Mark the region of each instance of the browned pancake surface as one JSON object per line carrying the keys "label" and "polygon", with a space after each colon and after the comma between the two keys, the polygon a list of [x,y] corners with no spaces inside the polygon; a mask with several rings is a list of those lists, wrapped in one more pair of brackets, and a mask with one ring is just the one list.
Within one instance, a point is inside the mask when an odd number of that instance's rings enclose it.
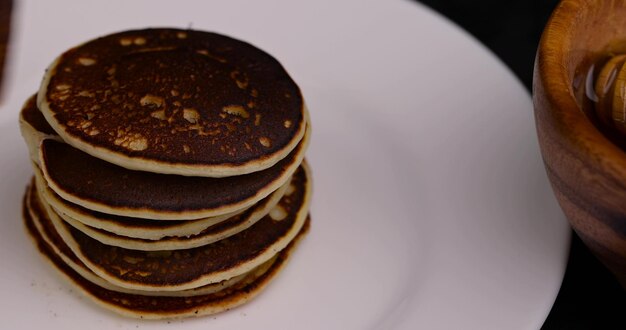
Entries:
{"label": "browned pancake surface", "polygon": [[42,113],[38,110],[36,103],[36,94],[30,97],[26,102],[22,108],[20,114],[24,120],[28,123],[39,132],[44,133],[48,135],[56,135],[56,133],[46,120]]}
{"label": "browned pancake surface", "polygon": [[[185,236],[167,236],[158,240],[158,242],[183,242],[220,234],[240,226],[245,223],[248,222],[254,212],[267,206],[270,202],[269,198],[266,198],[245,211],[235,215],[225,220],[210,226],[196,234]],[[93,227],[89,228],[99,233],[102,235],[112,237],[120,237],[120,236],[105,230]],[[179,221],[155,221],[145,220],[142,222],[151,222],[143,226],[148,227],[154,223],[158,224],[163,223],[175,224]],[[147,242],[157,242],[154,240],[130,237],[125,237],[123,238],[130,241]],[[128,219],[124,219],[128,222],[133,222]]]}
{"label": "browned pancake surface", "polygon": [[[57,255],[74,270],[80,273],[77,267],[83,271],[90,273],[94,276],[96,276],[76,255],[60,236],[55,227],[49,218],[48,212],[38,195],[36,184],[32,182],[25,195],[25,205],[28,210],[28,215],[35,224],[35,226],[45,242],[53,251],[55,255]],[[244,274],[240,276],[217,283],[210,284],[206,286],[188,290],[179,291],[180,296],[190,296],[201,295],[200,291],[207,290],[211,291],[216,288],[223,289],[240,280],[242,276],[248,276],[254,272],[262,271],[272,264],[275,260],[271,260],[253,270],[248,275]],[[148,296],[173,296],[169,293],[159,294],[155,294],[151,291]],[[121,288],[113,289],[105,286],[105,289],[129,293]],[[137,291],[142,293],[131,293],[134,294],[141,294],[145,292]],[[96,281],[95,284],[99,285]]]}
{"label": "browned pancake surface", "polygon": [[203,221],[201,220],[190,220],[168,221],[157,221],[149,219],[121,216],[91,210],[63,199],[51,190],[49,190],[49,194],[54,194],[55,199],[62,203],[66,207],[73,210],[74,212],[87,215],[100,222],[105,223],[114,223],[120,227],[136,229],[166,229],[197,221]]}
{"label": "browned pancake surface", "polygon": [[301,211],[306,200],[306,187],[309,183],[305,171],[302,167],[297,170],[292,179],[292,184],[297,188],[283,197],[281,204],[285,212],[285,219],[275,220],[269,215],[256,222],[252,227],[237,234],[214,243],[196,248],[184,250],[168,251],[161,253],[132,250],[106,245],[90,237],[66,223],[62,224],[76,242],[81,254],[94,265],[109,275],[127,283],[134,283],[150,286],[174,286],[191,282],[208,275],[237,268],[241,264],[254,259],[266,251],[274,243],[286,235],[293,227]]}
{"label": "browned pancake surface", "polygon": [[25,194],[25,199],[30,198],[24,201],[24,219],[28,227],[33,220],[28,212],[27,207],[31,208],[34,214],[39,215],[39,221],[41,225],[41,229],[45,235],[54,246],[56,246],[60,253],[61,253],[75,263],[84,267],[84,265],[58,233],[46,215],[46,213],[37,194],[37,190],[35,186],[35,180],[32,180],[29,187],[30,191]]}
{"label": "browned pancake surface", "polygon": [[[76,285],[108,307],[129,316],[153,318],[191,316],[214,313],[229,309],[246,301],[256,294],[273,278],[283,265],[300,238],[306,234],[309,228],[309,222],[307,221],[293,242],[278,254],[276,259],[268,270],[261,275],[251,274],[233,286],[218,292],[210,294],[186,297],[147,296],[118,292],[105,289],[85,279],[62,260],[45,241],[38,231],[29,213],[24,199],[23,206],[23,219],[28,232],[36,243],[40,252],[47,258]],[[59,236],[52,230],[47,230],[45,235],[52,234],[55,242],[64,245]],[[71,251],[65,245],[64,250],[72,255]],[[50,225],[47,229],[53,229]],[[36,212],[41,212],[41,208]]]}
{"label": "browned pancake surface", "polygon": [[80,199],[95,202],[112,208],[145,209],[167,212],[180,212],[213,209],[235,204],[253,197],[260,191],[269,186],[284,175],[287,168],[294,163],[304,145],[300,144],[288,156],[273,166],[265,170],[244,175],[223,178],[189,177],[130,170],[104,161],[89,155],[64,143],[46,138],[41,144],[42,164],[45,168],[46,178],[68,194]]}
{"label": "browned pancake surface", "polygon": [[268,157],[282,150],[298,136],[304,124],[303,101],[299,89],[280,64],[270,55],[247,43],[209,32],[169,29],[148,29],[118,33],[99,38],[67,51],[60,58],[44,93],[54,120],[70,136],[97,147],[101,147],[128,156],[176,164],[239,164]]}
{"label": "browned pancake surface", "polygon": [[[206,221],[206,219],[192,220],[163,221],[159,221],[148,219],[122,216],[109,214],[91,210],[65,200],[51,190],[47,190],[49,194],[53,194],[53,198],[60,203],[66,208],[72,210],[72,212],[88,216],[93,221],[97,221],[98,224],[102,224],[106,223],[110,224],[114,224],[119,227],[131,230],[141,229],[142,230],[164,230],[198,222]],[[258,202],[259,205],[263,205],[269,197],[266,198]],[[97,226],[85,223],[87,225],[94,228],[98,228]],[[64,211],[58,209],[58,213]],[[76,219],[75,220],[80,221],[80,219]]]}

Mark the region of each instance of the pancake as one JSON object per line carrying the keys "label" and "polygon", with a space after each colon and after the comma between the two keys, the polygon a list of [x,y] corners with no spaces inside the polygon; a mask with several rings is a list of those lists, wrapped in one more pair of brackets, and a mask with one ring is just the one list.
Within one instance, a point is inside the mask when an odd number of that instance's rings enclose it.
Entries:
{"label": "pancake", "polygon": [[[104,230],[122,236],[151,240],[157,240],[167,237],[185,237],[196,235],[210,227],[248,210],[250,207],[227,214],[195,220],[163,221],[157,221],[153,220],[120,216],[93,211],[67,201],[61,198],[48,187],[41,171],[37,165],[33,163],[33,167],[38,183],[42,190],[40,193],[44,201],[64,220],[70,223],[79,222],[91,228]],[[276,192],[257,203],[261,203],[266,199],[271,198]]]}
{"label": "pancake", "polygon": [[58,135],[52,128],[46,120],[42,113],[39,110],[36,105],[36,94],[32,94],[27,100],[22,107],[19,120],[21,124],[26,124],[32,127],[32,130],[37,133],[41,134],[45,136],[54,136]]}
{"label": "pancake", "polygon": [[[47,202],[62,219],[70,223],[75,222],[79,222],[91,228],[103,230],[117,235],[149,240],[157,240],[167,237],[183,237],[195,235],[210,227],[245,211],[249,208],[222,215],[195,220],[163,221],[157,221],[153,220],[120,216],[93,211],[67,201],[60,197],[50,189],[46,185],[45,190],[42,194],[42,198]],[[40,171],[37,167],[36,171]]]}
{"label": "pancake", "polygon": [[[30,217],[40,235],[53,252],[66,264],[83,277],[93,283],[108,290],[132,294],[184,297],[214,293],[232,285],[243,279],[247,274],[240,275],[236,277],[217,283],[189,290],[159,292],[161,291],[148,291],[134,290],[115,286],[99,277],[87,268],[75,255],[58,234],[49,219],[47,219],[47,214],[38,194],[34,183],[27,190],[25,197],[25,209],[28,213],[25,217]],[[258,272],[268,268],[272,264],[273,260],[272,259],[258,267],[252,272]]]}
{"label": "pancake", "polygon": [[[62,219],[78,229],[95,238],[102,237],[101,241],[106,244],[124,246],[105,241],[119,236],[139,239],[139,242],[147,240],[155,241],[162,240],[160,244],[153,245],[156,247],[161,244],[176,246],[183,243],[183,239],[178,240],[177,237],[184,238],[190,243],[198,244],[202,242],[206,242],[228,233],[235,233],[246,228],[268,212],[278,202],[290,185],[289,181],[267,197],[246,209],[224,215],[195,220],[167,221],[160,221],[112,215],[90,210],[64,200],[48,188],[38,167],[34,165],[35,173],[42,191],[40,193],[42,197]],[[149,241],[145,245],[152,245]]]}
{"label": "pancake", "polygon": [[63,199],[92,210],[115,215],[160,220],[190,220],[222,215],[246,208],[266,197],[285,183],[301,163],[309,141],[308,129],[307,134],[291,154],[269,169],[244,175],[224,178],[190,177],[129,170],[93,157],[64,143],[50,139],[41,140],[39,154],[39,162],[48,186]]}
{"label": "pancake", "polygon": [[124,316],[145,319],[157,319],[190,317],[214,314],[228,310],[247,302],[259,294],[285,265],[296,245],[308,231],[309,225],[308,220],[293,241],[273,259],[266,269],[257,269],[243,277],[240,281],[220,291],[208,294],[185,297],[151,296],[120,292],[101,287],[85,278],[65,262],[42,237],[24,204],[24,220],[28,232],[42,254],[68,281],[78,288],[81,293],[87,296],[100,306]]}
{"label": "pancake", "polygon": [[36,106],[36,94],[30,97],[24,104],[20,112],[19,123],[21,133],[28,147],[31,160],[38,162],[38,147],[41,141],[46,138],[61,140],[60,138],[47,122]]}
{"label": "pancake", "polygon": [[245,273],[270,259],[293,239],[300,230],[307,216],[311,192],[311,184],[307,166],[303,164],[293,176],[292,181],[295,189],[284,196],[281,202],[284,207],[281,212],[272,212],[247,229],[237,234],[209,245],[185,250],[151,252],[125,249],[103,244],[60,220],[53,211],[48,213],[50,219],[59,234],[80,260],[92,271],[112,284],[130,289],[164,291],[184,290],[222,281]]}
{"label": "pancake", "polygon": [[[188,220],[227,215],[243,210],[269,194],[285,182],[301,162],[309,142],[309,134],[308,130],[296,149],[287,157],[270,169],[238,177],[217,179],[153,174],[137,171],[131,171],[94,158],[66,145],[61,145],[60,138],[56,135],[50,135],[53,131],[33,102],[27,102],[21,111],[20,127],[31,150],[37,149],[34,144],[47,146],[52,144],[72,155],[73,157],[53,153],[50,159],[57,167],[52,172],[58,183],[47,178],[48,184],[65,199],[86,208],[104,213],[138,218],[176,220]],[[44,170],[46,164],[42,164],[39,147],[38,156],[34,159]],[[77,220],[82,220],[82,216],[72,213]],[[90,174],[83,179],[80,172]],[[133,188],[124,187],[131,184]],[[50,137],[54,144],[46,138]],[[119,178],[117,182],[110,181]],[[203,204],[208,202],[212,205]]]}
{"label": "pancake", "polygon": [[[148,251],[171,250],[189,249],[213,243],[220,240],[238,233],[248,228],[265,216],[275,207],[283,207],[279,202],[287,189],[289,182],[269,196],[241,213],[216,224],[210,226],[199,232],[189,236],[183,237],[178,236],[170,237],[164,237],[158,240],[153,240],[130,237],[126,235],[119,235],[99,229],[91,227],[69,217],[60,216],[56,211],[50,210],[53,212],[67,223],[91,237],[99,241],[104,244],[130,249]],[[152,221],[158,223],[162,223],[165,221]],[[170,220],[164,223],[172,223]]]}
{"label": "pancake", "polygon": [[117,33],[89,41],[65,52],[49,66],[38,94],[38,106],[52,127],[67,143],[93,156],[129,169],[179,175],[221,177],[245,174],[269,168],[285,157],[295,148],[305,131],[305,109],[301,91],[282,66],[270,55],[247,43],[214,33],[172,29],[147,29]]}

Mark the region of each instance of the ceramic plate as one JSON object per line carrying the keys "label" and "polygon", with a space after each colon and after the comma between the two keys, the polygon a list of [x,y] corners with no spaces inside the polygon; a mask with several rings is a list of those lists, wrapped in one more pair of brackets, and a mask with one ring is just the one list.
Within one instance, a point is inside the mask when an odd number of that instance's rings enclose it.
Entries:
{"label": "ceramic plate", "polygon": [[[564,272],[569,243],[569,228],[554,199],[542,166],[534,129],[530,97],[519,82],[491,53],[454,25],[415,2],[382,0],[252,1],[115,1],[20,1],[16,9],[7,84],[0,112],[0,205],[3,215],[0,225],[0,313],[3,328],[54,329],[356,329],[537,329],[543,322],[557,294]],[[37,88],[46,66],[63,50],[96,36],[120,30],[152,26],[169,26],[216,31],[251,42],[278,58],[301,86],[311,112],[314,134],[308,156],[314,175],[313,228],[289,264],[263,294],[249,304],[216,316],[168,322],[145,322],[119,317],[99,308],[75,291],[40,257],[24,232],[19,205],[31,173],[26,147],[18,134],[17,115],[20,105]]]}

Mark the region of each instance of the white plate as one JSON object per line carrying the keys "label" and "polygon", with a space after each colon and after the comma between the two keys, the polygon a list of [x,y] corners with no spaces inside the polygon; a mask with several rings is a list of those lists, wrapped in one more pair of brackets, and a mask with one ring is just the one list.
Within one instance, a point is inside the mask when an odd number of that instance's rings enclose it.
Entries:
{"label": "white plate", "polygon": [[[0,204],[3,214],[0,230],[0,317],[3,329],[120,329],[153,328],[200,329],[536,329],[542,324],[556,296],[564,273],[569,240],[569,229],[553,197],[541,163],[534,130],[530,98],[521,85],[498,60],[464,32],[422,6],[408,1],[319,0],[311,1],[114,1],[22,1],[18,3],[10,59],[10,76],[0,114]],[[140,322],[111,315],[80,296],[43,261],[25,235],[20,216],[20,199],[31,173],[26,148],[19,136],[16,117],[22,101],[37,88],[45,66],[60,52],[87,39],[113,31],[146,26],[173,26],[212,30],[250,41],[279,58],[302,88],[311,111],[314,133],[309,155],[315,178],[312,231],[286,269],[261,296],[247,305],[213,317],[169,322]]]}

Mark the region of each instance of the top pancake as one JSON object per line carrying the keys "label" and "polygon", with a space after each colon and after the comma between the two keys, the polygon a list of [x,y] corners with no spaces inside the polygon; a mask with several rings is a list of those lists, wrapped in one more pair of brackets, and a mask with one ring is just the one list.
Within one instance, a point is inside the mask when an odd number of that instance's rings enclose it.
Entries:
{"label": "top pancake", "polygon": [[218,34],[198,31],[170,29],[147,29],[123,32],[102,37],[68,50],[52,63],[45,76],[38,94],[38,106],[52,127],[67,143],[96,157],[126,168],[168,174],[219,177],[244,174],[268,168],[286,156],[298,143],[305,131],[305,110],[300,90],[277,60],[252,45]]}

